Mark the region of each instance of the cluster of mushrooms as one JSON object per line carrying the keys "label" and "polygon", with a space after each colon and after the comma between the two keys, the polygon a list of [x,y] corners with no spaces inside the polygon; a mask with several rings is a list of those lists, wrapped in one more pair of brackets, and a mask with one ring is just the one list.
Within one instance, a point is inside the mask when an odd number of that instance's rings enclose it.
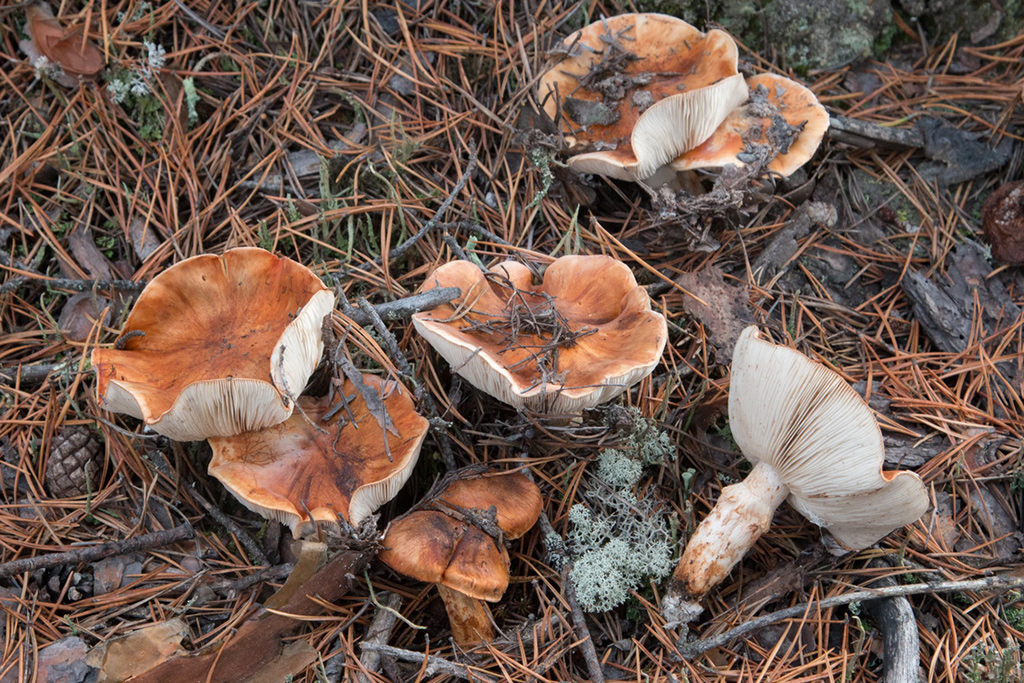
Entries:
{"label": "cluster of mushrooms", "polygon": [[[249,509],[288,525],[319,562],[324,551],[314,540],[321,525],[360,524],[397,493],[410,476],[429,426],[402,384],[365,374],[363,384],[379,392],[392,423],[383,429],[351,381],[332,377],[325,396],[302,395],[325,350],[322,331],[335,306],[334,294],[308,268],[260,249],[241,248],[185,260],[155,277],[138,299],[114,348],[95,349],[92,358],[104,407],[139,418],[154,431],[180,441],[208,439],[213,452],[208,471]],[[694,184],[680,174],[761,158],[770,172],[787,175],[812,155],[828,119],[806,88],[768,73],[744,80],[738,73],[736,45],[721,31],[703,33],[672,17],[637,13],[599,21],[565,39],[559,62],[540,80],[539,97],[573,149],[569,163],[577,170],[651,184]],[[766,529],[783,499],[851,551],[864,548],[923,515],[929,503],[922,481],[911,472],[884,472],[882,435],[869,408],[839,375],[796,351],[767,341],[751,326],[735,344],[728,413],[732,435],[754,468],[745,481],[725,488],[717,505],[690,538],[662,602],[668,622],[689,622],[700,612],[699,599],[723,579]],[[421,288],[458,287],[462,294],[451,303],[413,315],[414,328],[469,384],[511,406],[578,420],[586,410],[613,399],[654,372],[668,339],[666,320],[625,264],[606,256],[564,256],[542,268],[510,260],[485,271],[469,261],[448,262],[429,275]],[[388,525],[380,558],[399,573],[437,585],[448,610],[454,637],[464,648],[492,638],[493,619],[482,601],[499,601],[510,580],[505,542],[527,533],[542,512],[542,493],[525,473],[481,469],[451,474],[420,505]]]}

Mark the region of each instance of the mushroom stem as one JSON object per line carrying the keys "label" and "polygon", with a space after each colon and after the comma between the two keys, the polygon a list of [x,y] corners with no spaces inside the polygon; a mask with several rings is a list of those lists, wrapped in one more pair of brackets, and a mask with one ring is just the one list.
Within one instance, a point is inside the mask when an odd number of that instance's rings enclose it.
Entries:
{"label": "mushroom stem", "polygon": [[702,609],[696,604],[684,604],[687,598],[698,600],[724,579],[733,568],[768,528],[776,509],[789,494],[789,490],[773,467],[762,462],[757,464],[742,482],[725,487],[714,509],[700,524],[688,543],[670,581],[664,601],[666,616],[672,622],[687,622],[696,617]]}
{"label": "mushroom stem", "polygon": [[449,618],[453,637],[457,645],[464,649],[469,649],[485,642],[490,642],[495,636],[491,615],[486,604],[482,601],[440,584],[435,584],[445,605]]}

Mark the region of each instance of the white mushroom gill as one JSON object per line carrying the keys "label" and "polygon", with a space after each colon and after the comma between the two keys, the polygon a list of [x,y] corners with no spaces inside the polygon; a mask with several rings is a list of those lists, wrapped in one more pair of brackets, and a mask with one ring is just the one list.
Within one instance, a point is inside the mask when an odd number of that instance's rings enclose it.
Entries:
{"label": "white mushroom gill", "polygon": [[721,581],[767,529],[777,506],[788,496],[791,505],[811,521],[829,530],[840,543],[853,550],[866,548],[899,527],[915,522],[928,508],[928,497],[921,479],[912,472],[883,472],[884,450],[881,433],[871,411],[857,393],[836,373],[794,350],[761,340],[755,327],[748,327],[741,335],[734,350],[729,401],[729,414],[731,433],[746,458],[756,465],[744,482],[723,488],[720,500],[689,541],[674,574],[662,608],[670,622],[690,621],[701,612],[697,600]]}

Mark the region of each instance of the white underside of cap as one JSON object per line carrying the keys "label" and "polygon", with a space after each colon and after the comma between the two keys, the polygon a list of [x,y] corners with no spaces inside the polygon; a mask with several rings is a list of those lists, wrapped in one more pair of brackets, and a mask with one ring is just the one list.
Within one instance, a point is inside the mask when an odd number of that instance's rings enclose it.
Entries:
{"label": "white underside of cap", "polygon": [[743,103],[749,97],[745,79],[737,73],[709,86],[663,99],[650,107],[638,118],[631,135],[631,145],[637,160],[635,167],[632,171],[637,179],[645,179],[651,177],[663,166],[707,140],[729,114]]}
{"label": "white underside of cap", "polygon": [[[147,425],[155,431],[176,441],[193,441],[219,436],[232,436],[248,431],[255,431],[278,424],[291,415],[295,398],[300,394],[322,355],[322,320],[334,307],[334,293],[322,289],[314,295],[284,331],[271,356],[271,375],[281,390],[269,381],[246,378],[226,378],[192,383],[182,390],[170,409],[161,416],[147,420]],[[103,399],[105,409],[144,419],[143,411],[132,394],[131,384],[111,379]]]}
{"label": "white underside of cap", "polygon": [[734,351],[729,400],[730,431],[745,456],[754,463],[764,462],[775,468],[791,491],[790,503],[810,520],[828,529],[841,542],[855,550],[872,544],[895,529],[918,519],[928,507],[928,497],[919,476],[910,472],[882,472],[884,449],[881,433],[871,410],[842,377],[822,364],[816,363],[797,351],[759,339],[756,328],[750,327],[741,334]]}

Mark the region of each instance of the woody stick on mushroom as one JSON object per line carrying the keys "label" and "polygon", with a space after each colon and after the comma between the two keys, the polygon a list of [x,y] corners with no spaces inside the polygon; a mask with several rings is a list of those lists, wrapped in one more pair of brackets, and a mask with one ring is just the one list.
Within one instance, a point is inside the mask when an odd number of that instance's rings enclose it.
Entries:
{"label": "woody stick on mushroom", "polygon": [[776,508],[786,499],[805,517],[828,530],[839,543],[853,551],[868,547],[894,530],[917,520],[928,509],[928,497],[920,477],[909,471],[882,471],[884,449],[881,433],[871,411],[857,393],[836,373],[794,350],[761,340],[756,327],[748,327],[740,336],[734,351],[729,398],[730,431],[745,457],[755,465],[745,481],[725,487],[716,506],[691,537],[670,582],[662,607],[668,623],[687,623],[702,612],[698,600],[723,579],[768,528]]}

